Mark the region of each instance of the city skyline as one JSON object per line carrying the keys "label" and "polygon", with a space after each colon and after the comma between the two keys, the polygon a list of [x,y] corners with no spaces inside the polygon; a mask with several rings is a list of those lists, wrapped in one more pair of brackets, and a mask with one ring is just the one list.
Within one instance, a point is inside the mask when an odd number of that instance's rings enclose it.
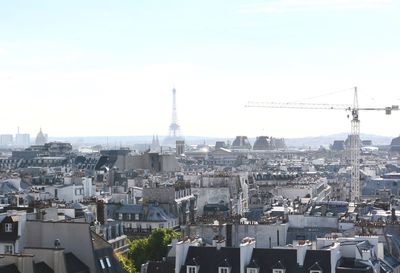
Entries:
{"label": "city skyline", "polygon": [[[119,1],[111,4],[104,1],[65,4],[42,1],[31,3],[2,3],[0,13],[0,88],[4,100],[0,111],[2,126],[0,134],[15,133],[17,127],[33,136],[42,128],[50,136],[82,136],[167,135],[171,112],[171,89],[176,87],[178,116],[183,135],[206,135],[220,137],[270,135],[280,137],[293,137],[316,136],[350,131],[350,121],[345,113],[325,111],[306,111],[274,109],[250,109],[243,107],[249,101],[285,101],[352,103],[352,88],[358,85],[360,105],[382,107],[400,103],[398,92],[400,85],[396,72],[400,58],[400,38],[395,34],[400,24],[400,5],[394,1],[309,1],[280,0],[276,1],[229,1],[211,1],[200,4],[173,2],[129,3]],[[361,132],[396,137],[400,132],[394,125],[400,121],[400,112],[387,117],[382,113],[360,113]]]}

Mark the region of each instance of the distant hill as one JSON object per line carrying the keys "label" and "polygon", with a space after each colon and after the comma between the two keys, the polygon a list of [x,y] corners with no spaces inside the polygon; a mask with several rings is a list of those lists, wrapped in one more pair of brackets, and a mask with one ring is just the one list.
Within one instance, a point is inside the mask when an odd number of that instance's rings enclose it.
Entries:
{"label": "distant hill", "polygon": [[[49,141],[64,141],[79,145],[90,145],[101,144],[103,145],[108,143],[109,147],[115,146],[116,147],[133,145],[134,144],[150,144],[153,136],[145,136],[93,136],[71,137],[50,137]],[[328,146],[333,143],[334,140],[346,140],[348,133],[341,133],[337,134],[322,136],[314,136],[298,138],[284,138],[288,147],[311,147]],[[215,144],[216,141],[233,141],[234,138],[204,137],[206,136],[185,136],[185,140],[187,144],[201,144],[205,143],[211,145]],[[369,134],[361,134],[361,140],[371,140],[374,145],[389,145],[393,137],[384,136]],[[158,136],[161,144],[165,136]],[[255,139],[250,137],[249,139],[252,144],[254,143]]]}
{"label": "distant hill", "polygon": [[[287,146],[294,147],[307,147],[312,146],[310,147],[328,146],[333,143],[334,140],[346,140],[348,133],[341,133],[339,134],[335,134],[331,135],[314,137],[294,138],[289,138],[285,139]],[[369,134],[361,134],[361,140],[371,140],[374,145],[389,145],[393,137],[384,136]]]}

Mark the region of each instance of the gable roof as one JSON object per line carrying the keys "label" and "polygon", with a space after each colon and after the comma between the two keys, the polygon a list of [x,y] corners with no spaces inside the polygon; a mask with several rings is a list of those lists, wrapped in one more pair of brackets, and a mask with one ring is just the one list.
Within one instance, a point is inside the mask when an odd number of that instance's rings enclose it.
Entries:
{"label": "gable roof", "polygon": [[147,266],[145,273],[173,273],[175,272],[175,268],[173,263],[168,262],[164,261],[149,261],[146,266]]}
{"label": "gable roof", "polygon": [[15,264],[9,264],[11,265],[1,266],[0,269],[0,273],[20,273],[20,272],[17,268]]}
{"label": "gable roof", "polygon": [[102,237],[92,230],[91,229],[91,234],[92,242],[94,250],[103,249],[113,247]]}
{"label": "gable roof", "polygon": [[34,263],[34,272],[41,273],[54,273],[54,270],[49,267],[45,262],[42,262],[38,263]]}
{"label": "gable roof", "polygon": [[278,269],[278,266],[286,269],[286,273],[298,273],[297,256],[297,249],[270,249],[254,248],[251,259],[256,261],[260,268],[260,272],[271,273],[273,272],[273,269]]}
{"label": "gable roof", "polygon": [[[307,250],[304,261],[303,266],[307,273],[311,270],[321,270],[324,272],[331,272],[331,254],[329,250]],[[318,267],[321,269],[313,269],[316,268]]]}
{"label": "gable roof", "polygon": [[282,264],[282,263],[279,259],[278,262],[272,266],[272,269],[286,269],[286,266]]}
{"label": "gable roof", "polygon": [[320,266],[318,262],[316,262],[307,270],[309,271],[313,270],[318,271],[323,271],[323,270]]}
{"label": "gable roof", "polygon": [[65,255],[65,259],[67,271],[69,273],[90,273],[90,271],[89,267],[85,264],[78,258],[72,253],[66,253]]}
{"label": "gable roof", "polygon": [[231,267],[231,273],[240,273],[240,248],[235,248],[223,247],[218,250],[216,247],[195,247],[191,246],[189,248],[185,263],[182,267],[180,273],[186,273],[186,265],[189,265],[193,263],[193,259],[199,266],[199,273],[209,273],[218,272],[218,267]]}
{"label": "gable roof", "polygon": [[255,260],[254,259],[252,260],[251,261],[247,266],[246,268],[259,268],[259,266]]}

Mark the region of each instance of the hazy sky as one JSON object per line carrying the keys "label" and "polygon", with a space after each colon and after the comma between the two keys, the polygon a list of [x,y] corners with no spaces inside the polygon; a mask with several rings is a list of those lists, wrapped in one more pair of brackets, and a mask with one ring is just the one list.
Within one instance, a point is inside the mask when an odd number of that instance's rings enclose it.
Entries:
{"label": "hazy sky", "polygon": [[[0,1],[0,133],[15,133],[18,124],[23,132],[36,134],[40,126],[51,136],[90,135],[166,135],[171,118],[172,88],[177,88],[178,118],[183,134],[228,137],[239,135],[269,135],[287,137],[321,135],[349,131],[350,123],[344,112],[316,110],[255,109],[243,107],[250,100],[352,104],[352,86],[358,86],[360,106],[385,106],[400,103],[400,1],[380,0],[252,0],[152,1],[49,0]],[[400,112],[390,116],[378,112],[360,114],[362,132],[393,136],[400,135]],[[345,90],[325,97],[320,95]]]}

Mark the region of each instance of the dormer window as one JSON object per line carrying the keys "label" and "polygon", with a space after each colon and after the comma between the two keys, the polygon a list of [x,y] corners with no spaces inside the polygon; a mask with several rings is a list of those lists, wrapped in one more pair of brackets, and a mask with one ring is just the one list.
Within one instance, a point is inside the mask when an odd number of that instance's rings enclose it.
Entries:
{"label": "dormer window", "polygon": [[273,266],[273,273],[284,273],[286,272],[286,268],[280,260]]}
{"label": "dormer window", "polygon": [[187,266],[187,273],[198,273],[198,270],[199,266]]}
{"label": "dormer window", "polygon": [[309,273],[323,273],[323,271],[321,267],[318,262],[315,262],[309,269]]}
{"label": "dormer window", "polygon": [[258,264],[254,258],[248,265],[247,268],[246,273],[259,273],[259,268],[260,268]]}
{"label": "dormer window", "polygon": [[219,267],[218,269],[218,273],[230,273],[230,268],[228,267]]}
{"label": "dormer window", "polygon": [[12,225],[13,227],[12,223],[6,223],[5,226],[5,232],[12,232]]}

